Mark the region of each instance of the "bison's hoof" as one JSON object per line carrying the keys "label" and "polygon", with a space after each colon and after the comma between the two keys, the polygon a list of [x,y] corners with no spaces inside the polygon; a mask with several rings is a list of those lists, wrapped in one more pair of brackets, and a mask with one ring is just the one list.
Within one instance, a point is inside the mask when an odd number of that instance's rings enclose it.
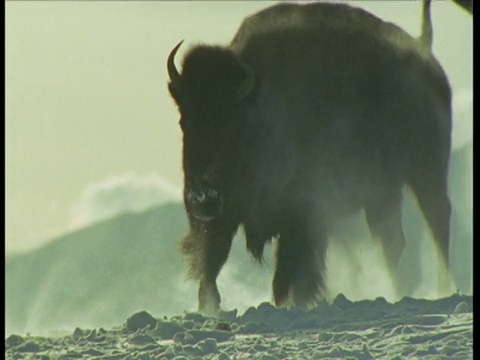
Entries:
{"label": "bison's hoof", "polygon": [[218,317],[220,312],[220,307],[213,304],[208,304],[206,305],[199,305],[199,307],[198,311],[203,315],[210,317]]}

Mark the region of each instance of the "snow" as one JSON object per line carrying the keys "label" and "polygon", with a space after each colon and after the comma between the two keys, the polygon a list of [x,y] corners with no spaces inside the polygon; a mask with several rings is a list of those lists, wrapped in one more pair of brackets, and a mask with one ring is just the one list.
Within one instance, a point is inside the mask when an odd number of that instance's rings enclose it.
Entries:
{"label": "snow", "polygon": [[107,330],[103,328],[89,330],[77,328],[70,334],[58,337],[23,336],[12,334],[5,341],[7,359],[48,359],[85,357],[95,359],[260,359],[264,360],[289,359],[435,359],[443,358],[473,359],[473,297],[456,294],[450,297],[436,300],[404,298],[396,303],[389,303],[383,298],[353,302],[341,294],[330,304],[323,302],[307,312],[297,308],[276,308],[267,302],[255,307],[251,307],[239,317],[236,311],[223,312],[216,318],[206,317],[197,313],[187,313],[169,318],[154,316],[145,311],[138,312],[129,317],[124,324]]}

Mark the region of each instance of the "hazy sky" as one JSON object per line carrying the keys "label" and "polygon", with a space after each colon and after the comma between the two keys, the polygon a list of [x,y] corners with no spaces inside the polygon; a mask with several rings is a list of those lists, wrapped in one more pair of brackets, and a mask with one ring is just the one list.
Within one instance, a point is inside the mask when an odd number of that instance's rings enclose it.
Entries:
{"label": "hazy sky", "polygon": [[[150,195],[159,201],[177,196],[182,185],[181,160],[181,136],[176,109],[167,92],[166,57],[181,38],[187,40],[178,57],[193,43],[228,44],[244,16],[269,6],[272,2],[216,2],[92,2],[6,1],[6,252],[25,250],[40,245],[53,236],[63,234],[86,218],[93,218],[100,202],[102,209],[118,206],[119,202],[139,201],[146,206]],[[434,50],[450,77],[454,92],[472,90],[472,18],[449,1],[434,1],[432,7],[434,27]],[[413,35],[419,35],[420,1],[356,1],[355,3],[390,21],[397,23]],[[141,187],[149,188],[141,196],[137,196]],[[80,211],[88,212],[79,221]]]}

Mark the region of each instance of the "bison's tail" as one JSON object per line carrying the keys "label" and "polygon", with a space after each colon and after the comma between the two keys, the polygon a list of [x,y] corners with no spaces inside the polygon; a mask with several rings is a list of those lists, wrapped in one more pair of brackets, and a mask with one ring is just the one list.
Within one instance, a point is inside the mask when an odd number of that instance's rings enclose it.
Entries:
{"label": "bison's tail", "polygon": [[431,0],[423,0],[422,15],[422,22],[421,33],[418,39],[422,47],[426,50],[431,51],[432,47],[433,37],[433,32],[431,18],[430,10]]}
{"label": "bison's tail", "polygon": [[473,0],[453,0],[454,2],[460,6],[469,13],[473,16]]}

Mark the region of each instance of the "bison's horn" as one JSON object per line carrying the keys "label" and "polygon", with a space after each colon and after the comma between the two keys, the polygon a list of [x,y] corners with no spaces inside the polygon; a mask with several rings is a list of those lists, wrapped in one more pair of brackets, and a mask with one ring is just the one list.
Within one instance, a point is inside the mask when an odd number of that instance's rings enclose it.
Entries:
{"label": "bison's horn", "polygon": [[168,75],[169,75],[171,82],[172,86],[178,90],[179,90],[181,77],[176,68],[175,65],[174,61],[175,55],[177,51],[182,44],[184,40],[182,40],[175,46],[169,55],[167,62]]}
{"label": "bison's horn", "polygon": [[253,71],[250,66],[245,63],[246,62],[241,61],[240,64],[243,69],[245,72],[246,76],[244,80],[241,84],[238,89],[237,96],[237,101],[239,102],[249,95],[253,88],[255,84],[255,75]]}

